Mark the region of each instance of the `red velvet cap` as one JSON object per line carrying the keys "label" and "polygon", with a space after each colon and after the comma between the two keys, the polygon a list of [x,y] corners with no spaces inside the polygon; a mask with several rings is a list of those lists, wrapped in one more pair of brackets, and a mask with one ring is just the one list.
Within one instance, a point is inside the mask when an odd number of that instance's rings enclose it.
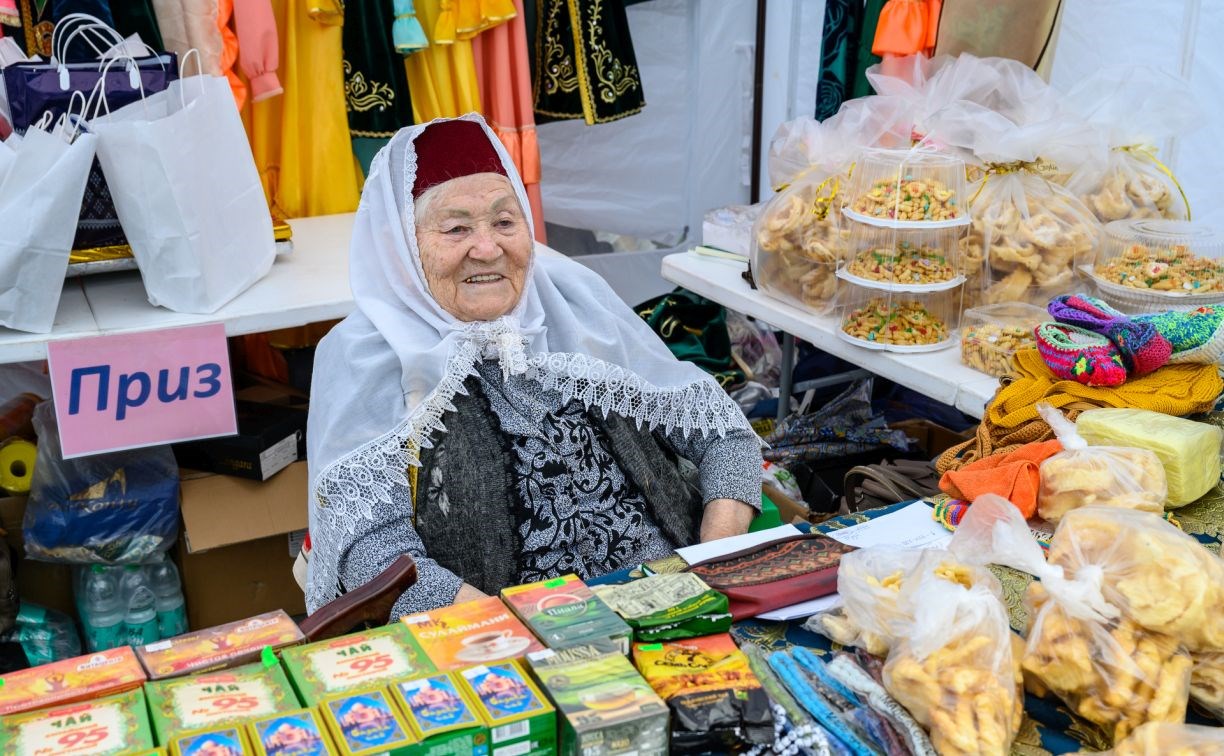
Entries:
{"label": "red velvet cap", "polygon": [[448,120],[429,125],[415,140],[417,159],[417,172],[412,191],[413,199],[418,198],[427,189],[455,178],[486,172],[508,175],[486,133],[477,122],[463,120]]}

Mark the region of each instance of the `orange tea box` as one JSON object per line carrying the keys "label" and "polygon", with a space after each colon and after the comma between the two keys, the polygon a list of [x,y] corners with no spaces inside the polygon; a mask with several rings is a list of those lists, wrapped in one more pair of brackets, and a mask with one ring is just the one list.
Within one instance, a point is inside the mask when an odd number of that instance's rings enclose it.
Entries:
{"label": "orange tea box", "polygon": [[148,674],[149,679],[156,680],[233,667],[258,660],[264,647],[276,649],[300,643],[305,639],[298,627],[284,611],[278,610],[243,620],[189,633],[136,648],[136,653]]}
{"label": "orange tea box", "polygon": [[153,751],[154,743],[149,724],[144,695],[140,689],[96,700],[76,702],[43,710],[5,717],[0,725],[0,753],[21,756],[116,756]]}
{"label": "orange tea box", "polygon": [[500,599],[494,596],[404,617],[403,621],[437,668],[442,671],[463,669],[480,664],[520,657],[545,648]]}
{"label": "orange tea box", "polygon": [[0,715],[7,715],[120,693],[140,687],[147,678],[131,648],[125,647],[90,654],[11,673],[0,679]]}

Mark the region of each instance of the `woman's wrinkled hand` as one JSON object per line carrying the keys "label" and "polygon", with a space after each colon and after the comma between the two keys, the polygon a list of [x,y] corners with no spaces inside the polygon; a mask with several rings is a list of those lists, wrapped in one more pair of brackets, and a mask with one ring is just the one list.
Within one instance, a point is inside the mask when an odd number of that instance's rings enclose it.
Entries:
{"label": "woman's wrinkled hand", "polygon": [[463,583],[456,594],[453,604],[459,604],[488,597],[488,595],[466,583]]}

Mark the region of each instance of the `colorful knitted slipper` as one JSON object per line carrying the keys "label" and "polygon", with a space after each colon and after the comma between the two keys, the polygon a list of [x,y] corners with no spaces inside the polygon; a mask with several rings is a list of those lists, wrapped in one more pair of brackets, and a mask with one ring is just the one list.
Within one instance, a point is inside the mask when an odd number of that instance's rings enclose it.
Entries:
{"label": "colorful knitted slipper", "polygon": [[1076,381],[1089,386],[1115,386],[1123,384],[1127,378],[1127,372],[1121,354],[1111,340],[1101,335],[1076,326],[1057,323],[1041,323],[1035,330],[1036,345],[1046,364],[1057,377]]}
{"label": "colorful knitted slipper", "polygon": [[1175,364],[1185,363],[1208,364],[1220,362],[1224,355],[1224,305],[1207,305],[1190,312],[1166,312],[1133,316],[1134,321],[1153,325],[1171,344],[1173,351],[1169,362]]}
{"label": "colorful knitted slipper", "polygon": [[1049,303],[1048,310],[1053,317],[1061,323],[1080,327],[1107,337],[1114,343],[1121,355],[1125,366],[1132,377],[1136,377],[1148,374],[1168,363],[1173,351],[1172,345],[1153,324],[1140,322],[1114,309],[1101,300],[1084,294],[1059,296]]}

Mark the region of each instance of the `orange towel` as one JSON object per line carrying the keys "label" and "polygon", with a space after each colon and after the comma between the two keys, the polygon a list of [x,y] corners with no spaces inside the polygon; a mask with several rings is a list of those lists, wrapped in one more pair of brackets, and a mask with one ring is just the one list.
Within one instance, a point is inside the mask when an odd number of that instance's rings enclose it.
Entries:
{"label": "orange towel", "polygon": [[1061,444],[1056,440],[1025,444],[1011,453],[991,455],[957,470],[947,472],[941,477],[940,486],[941,490],[951,496],[970,502],[982,495],[991,493],[1003,496],[1017,506],[1026,519],[1036,514],[1039,483],[1039,465],[1046,459],[1062,450]]}

